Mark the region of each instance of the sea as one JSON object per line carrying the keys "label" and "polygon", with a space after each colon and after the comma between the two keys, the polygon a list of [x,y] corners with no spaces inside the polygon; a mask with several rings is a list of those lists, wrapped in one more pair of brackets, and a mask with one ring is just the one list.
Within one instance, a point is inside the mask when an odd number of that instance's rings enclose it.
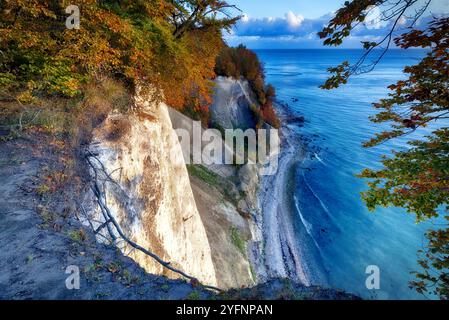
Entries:
{"label": "sea", "polygon": [[[400,208],[380,208],[370,213],[361,198],[361,192],[367,189],[366,181],[355,176],[365,168],[380,168],[382,155],[391,155],[392,150],[400,150],[408,147],[407,140],[425,136],[432,128],[423,129],[406,138],[394,140],[369,149],[362,147],[363,143],[388,126],[388,124],[374,124],[368,118],[377,112],[371,105],[389,94],[387,86],[405,77],[403,70],[404,66],[416,64],[426,53],[421,50],[390,50],[372,72],[352,77],[348,84],[330,91],[318,88],[328,76],[327,69],[346,60],[354,62],[363,54],[362,50],[330,49],[306,49],[302,50],[255,50],[264,65],[267,82],[275,85],[278,101],[293,115],[303,115],[305,122],[293,128],[298,134],[298,148],[305,148],[305,158],[295,169],[291,209],[296,223],[302,226],[313,240],[301,245],[316,246],[302,249],[315,253],[317,271],[326,275],[322,283],[315,284],[341,289],[358,295],[365,299],[429,299],[409,288],[409,282],[416,278],[412,272],[421,270],[417,262],[418,251],[425,246],[425,231],[436,226],[435,220],[417,224],[415,216]],[[379,274],[378,288],[370,277]]]}

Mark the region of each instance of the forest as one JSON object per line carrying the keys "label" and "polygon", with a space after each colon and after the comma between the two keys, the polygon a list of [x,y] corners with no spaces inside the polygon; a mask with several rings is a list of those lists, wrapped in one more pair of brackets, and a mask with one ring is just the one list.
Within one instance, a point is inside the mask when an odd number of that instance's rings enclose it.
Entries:
{"label": "forest", "polygon": [[[15,1],[3,1],[0,5],[0,50],[2,57],[0,64],[0,113],[3,124],[10,125],[12,129],[23,129],[25,124],[47,123],[50,115],[60,114],[47,127],[59,127],[54,130],[67,131],[69,127],[64,119],[90,126],[101,120],[112,107],[125,111],[132,105],[132,97],[139,88],[151,92],[151,98],[165,101],[170,106],[199,118],[208,125],[208,106],[211,102],[213,91],[213,79],[216,75],[216,62],[231,49],[227,48],[222,39],[222,32],[230,29],[239,18],[238,9],[224,1],[215,0],[193,1],[140,0],[132,1],[102,0],[83,0],[76,2],[79,9],[79,28],[70,29],[65,26],[71,12],[66,10],[71,3],[64,0],[19,0]],[[252,84],[262,108],[256,110],[260,117],[274,125],[278,125],[271,103],[272,87],[264,88],[262,67],[254,53],[247,51],[242,56],[240,66],[255,65],[242,73]],[[240,54],[243,49],[239,48],[236,53]]]}

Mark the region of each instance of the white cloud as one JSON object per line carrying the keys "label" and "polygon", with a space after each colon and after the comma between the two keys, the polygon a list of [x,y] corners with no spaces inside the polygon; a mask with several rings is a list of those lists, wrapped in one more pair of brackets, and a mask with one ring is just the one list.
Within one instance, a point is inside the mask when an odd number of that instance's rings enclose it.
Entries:
{"label": "white cloud", "polygon": [[241,19],[242,22],[245,23],[249,22],[250,18],[249,15],[245,14],[244,13]]}
{"label": "white cloud", "polygon": [[290,11],[285,14],[285,18],[289,27],[294,28],[298,28],[304,20],[304,17],[301,15],[296,15],[291,11]]}
{"label": "white cloud", "polygon": [[382,14],[380,9],[378,8],[380,7],[372,7],[372,6],[367,8],[368,13],[364,23],[367,29],[380,29],[388,25],[388,22],[381,19],[382,18]]}
{"label": "white cloud", "polygon": [[401,17],[400,18],[398,22],[398,25],[402,26],[406,24],[407,23],[407,19],[403,16]]}
{"label": "white cloud", "polygon": [[[330,13],[319,18],[313,19],[305,18],[301,15],[288,11],[283,17],[274,17],[256,18],[245,15],[237,24],[232,32],[227,39],[233,44],[244,43],[249,43],[269,47],[271,44],[292,42],[305,47],[322,47],[323,42],[317,35],[329,22],[334,15]],[[366,23],[360,24],[351,32],[351,36],[346,39],[342,47],[361,47],[360,41],[376,41],[387,34],[392,26],[393,21],[383,21],[381,18],[381,13],[378,8],[374,8],[369,15]],[[401,19],[397,25],[396,34],[402,32],[410,23],[409,19]],[[418,22],[418,27],[425,25],[429,22],[430,17],[423,17]]]}
{"label": "white cloud", "polygon": [[287,36],[287,35],[296,36],[308,34],[322,28],[322,27],[328,20],[324,18],[322,20],[318,19],[307,19],[303,16],[290,11],[289,11],[282,17],[275,17],[253,18],[245,14],[235,27],[235,34],[242,36],[259,36],[264,37]]}

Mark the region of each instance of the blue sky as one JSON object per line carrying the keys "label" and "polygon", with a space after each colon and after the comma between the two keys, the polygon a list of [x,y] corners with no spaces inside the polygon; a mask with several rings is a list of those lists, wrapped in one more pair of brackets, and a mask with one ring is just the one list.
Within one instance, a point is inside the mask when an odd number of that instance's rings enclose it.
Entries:
{"label": "blue sky", "polygon": [[[237,5],[244,16],[238,23],[231,34],[225,36],[227,42],[233,46],[242,43],[253,49],[268,48],[322,48],[322,42],[316,37],[316,33],[327,23],[337,9],[341,7],[345,0],[228,0],[228,2]],[[374,9],[367,24],[354,31],[352,36],[343,44],[342,48],[359,48],[361,41],[374,40],[379,39],[389,27],[388,23],[380,22],[378,18],[380,11]],[[449,14],[449,0],[433,0],[426,15],[435,14]],[[401,24],[404,28],[407,24],[407,19],[404,18]],[[425,24],[426,20],[425,16],[420,23]]]}

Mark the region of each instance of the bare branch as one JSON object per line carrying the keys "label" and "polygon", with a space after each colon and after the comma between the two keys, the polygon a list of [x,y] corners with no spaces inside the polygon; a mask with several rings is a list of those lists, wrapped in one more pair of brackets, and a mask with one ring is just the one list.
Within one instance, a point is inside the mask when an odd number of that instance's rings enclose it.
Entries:
{"label": "bare branch", "polygon": [[[100,227],[102,228],[107,227],[110,234],[114,241],[117,240],[111,227],[111,224],[122,240],[124,241],[133,248],[138,250],[152,258],[164,267],[176,273],[193,282],[199,282],[195,277],[189,275],[181,270],[171,266],[170,263],[163,260],[158,256],[152,252],[134,242],[127,237],[114,217],[107,206],[105,192],[101,190],[100,186],[98,184],[98,175],[99,177],[98,169],[89,158],[94,157],[100,165],[101,173],[107,177],[106,182],[117,184],[106,171],[104,166],[98,158],[94,156],[90,151],[86,151],[86,159],[94,174],[94,181],[91,189],[95,195],[101,211],[104,217],[105,221]],[[207,285],[201,285],[205,288],[221,292],[222,290],[216,287]]]}

